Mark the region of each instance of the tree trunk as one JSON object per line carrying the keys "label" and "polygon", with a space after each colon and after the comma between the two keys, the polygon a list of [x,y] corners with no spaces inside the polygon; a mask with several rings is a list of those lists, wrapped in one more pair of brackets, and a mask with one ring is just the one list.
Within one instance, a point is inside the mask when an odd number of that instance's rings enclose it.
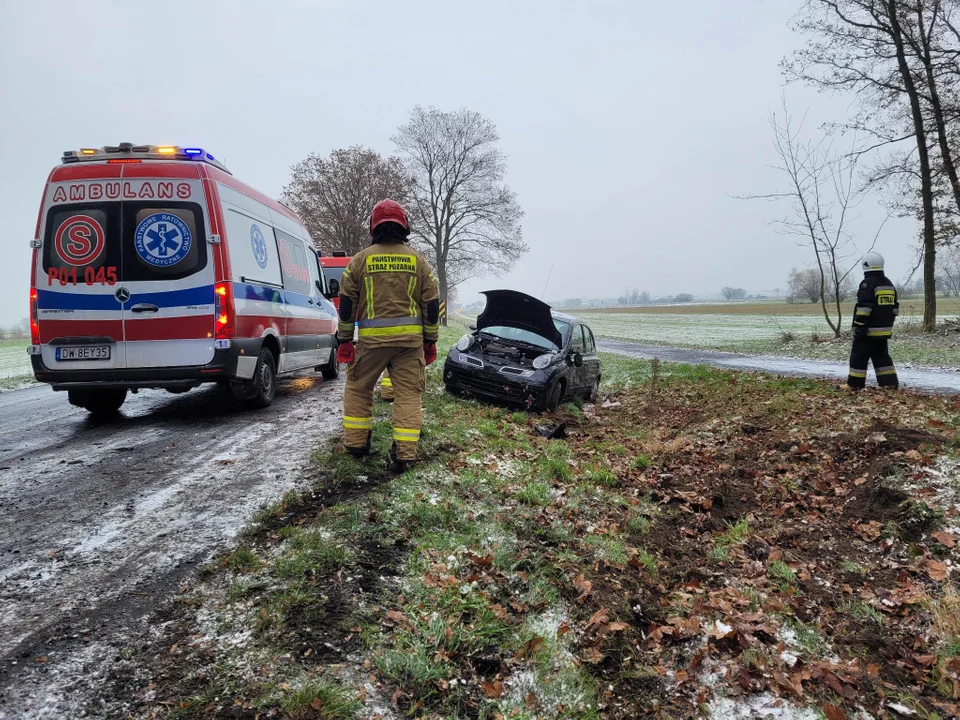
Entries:
{"label": "tree trunk", "polygon": [[[939,144],[943,165],[950,182],[958,212],[960,212],[960,179],[948,140],[948,136],[943,108],[934,72],[930,42],[923,23],[923,6],[918,6],[918,24],[922,46],[922,57],[929,94],[929,98],[937,131]],[[933,24],[929,32],[933,32]],[[934,15],[933,22],[937,21]]]}
{"label": "tree trunk", "polygon": [[[436,272],[439,288],[439,298],[445,309],[448,295],[448,284],[445,263],[439,263]],[[444,313],[441,318],[441,325],[445,327],[447,326],[447,319],[448,313]]]}
{"label": "tree trunk", "polygon": [[934,332],[936,325],[936,307],[935,266],[936,256],[932,175],[923,114],[918,91],[905,54],[903,34],[898,15],[897,0],[888,0],[887,5],[892,36],[895,43],[898,65],[905,90],[909,98],[917,142],[921,179],[921,193],[924,221],[923,225],[924,269],[924,304],[923,327],[924,332]]}

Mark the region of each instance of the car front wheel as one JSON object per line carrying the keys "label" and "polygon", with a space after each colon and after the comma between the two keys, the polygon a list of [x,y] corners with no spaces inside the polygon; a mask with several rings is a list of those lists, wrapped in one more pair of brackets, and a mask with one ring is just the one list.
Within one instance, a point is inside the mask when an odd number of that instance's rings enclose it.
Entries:
{"label": "car front wheel", "polygon": [[564,391],[563,382],[559,380],[550,391],[545,402],[544,409],[548,411],[556,410],[562,400]]}

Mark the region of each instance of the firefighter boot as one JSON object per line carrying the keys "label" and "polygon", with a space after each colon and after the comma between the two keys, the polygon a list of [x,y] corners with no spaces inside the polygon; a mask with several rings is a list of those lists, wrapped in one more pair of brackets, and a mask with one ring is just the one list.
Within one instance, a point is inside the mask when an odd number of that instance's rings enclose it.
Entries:
{"label": "firefighter boot", "polygon": [[409,463],[416,459],[418,442],[421,434],[422,420],[422,394],[425,388],[425,364],[422,347],[414,348],[394,348],[396,353],[389,362],[389,372],[392,380],[395,397],[392,416],[393,432],[397,460]]}

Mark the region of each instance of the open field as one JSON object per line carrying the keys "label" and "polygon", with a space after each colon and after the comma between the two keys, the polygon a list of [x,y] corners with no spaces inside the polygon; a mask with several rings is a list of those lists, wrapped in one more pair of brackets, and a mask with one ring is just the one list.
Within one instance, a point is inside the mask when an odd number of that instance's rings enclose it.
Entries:
{"label": "open field", "polygon": [[[819,381],[779,379],[605,356],[603,405],[569,404],[554,415],[540,417],[448,396],[442,391],[439,362],[428,370],[422,464],[398,478],[385,473],[390,406],[375,406],[374,457],[362,464],[346,456],[338,444],[319,449],[312,465],[316,486],[264,510],[234,549],[204,570],[154,622],[152,638],[132,640],[104,693],[124,708],[118,714],[154,718],[394,718],[455,719],[770,717],[785,720],[829,718],[956,717],[960,692],[960,603],[956,585],[960,527],[960,402],[954,399],[874,392],[848,396]],[[566,421],[570,438],[550,441],[537,436],[535,424]]]}
{"label": "open field", "polygon": [[30,342],[26,340],[0,340],[0,388],[25,382],[32,378],[32,371],[29,357],[26,352]]}
{"label": "open field", "polygon": [[[809,312],[817,307],[767,303],[732,304],[686,307],[680,313],[679,306],[650,308],[621,309],[606,311],[582,311],[576,314],[591,325],[596,335],[601,337],[680,347],[695,347],[737,352],[845,361],[850,351],[849,314],[843,321],[844,335],[839,339],[834,338],[822,315]],[[903,309],[889,347],[896,363],[942,367],[960,367],[960,333],[941,333],[926,335],[918,332],[920,316],[908,314],[913,310]],[[801,307],[808,312],[793,312]]]}
{"label": "open field", "polygon": [[[684,315],[695,314],[755,315],[796,316],[818,316],[822,318],[822,310],[820,304],[806,303],[788,304],[781,299],[755,302],[735,302],[693,303],[628,307],[616,307],[586,310],[570,310],[575,314],[582,312],[600,313],[677,314]],[[938,298],[938,315],[942,318],[960,316],[960,298]],[[912,315],[921,316],[923,311],[923,298],[912,297],[901,301],[901,311],[905,316]],[[850,319],[854,304],[852,301],[842,304],[844,318]]]}

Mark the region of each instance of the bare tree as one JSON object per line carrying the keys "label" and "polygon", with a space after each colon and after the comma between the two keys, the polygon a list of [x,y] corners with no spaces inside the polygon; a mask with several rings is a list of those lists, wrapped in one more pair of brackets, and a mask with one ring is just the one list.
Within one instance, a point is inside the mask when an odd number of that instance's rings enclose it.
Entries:
{"label": "bare tree", "polygon": [[650,293],[646,291],[641,291],[638,297],[639,304],[650,304]]}
{"label": "bare tree", "polygon": [[[774,136],[774,147],[780,163],[776,167],[787,179],[785,191],[749,197],[776,201],[788,201],[790,206],[789,214],[775,221],[780,233],[803,238],[799,243],[812,249],[819,286],[817,295],[826,321],[836,337],[840,336],[843,318],[842,303],[845,286],[849,286],[849,277],[856,265],[856,260],[851,261],[852,256],[859,257],[849,226],[857,219],[853,214],[865,196],[857,182],[858,153],[838,151],[831,146],[829,136],[824,136],[815,141],[803,139],[803,121],[795,123],[784,98],[782,120],[772,114],[770,121]],[[875,242],[885,220],[873,238]],[[858,147],[854,139],[853,148]]]}
{"label": "bare tree", "polygon": [[938,230],[937,183],[952,200],[950,210],[960,212],[960,196],[955,149],[957,115],[954,111],[960,70],[957,66],[960,36],[953,21],[956,8],[942,0],[806,0],[794,21],[795,28],[816,38],[784,64],[787,77],[802,80],[825,92],[848,91],[859,100],[860,110],[852,122],[843,124],[872,136],[874,143],[863,151],[887,150],[887,155],[867,179],[878,185],[892,186],[900,197],[894,206],[912,206],[922,225],[924,296],[924,331],[933,332],[936,325],[936,250]]}
{"label": "bare tree", "polygon": [[523,241],[520,221],[523,214],[515,195],[504,182],[506,168],[505,157],[497,147],[499,136],[493,123],[478,113],[465,109],[449,112],[417,106],[413,110],[407,123],[399,128],[392,140],[403,155],[407,172],[412,178],[412,204],[415,221],[412,226],[412,236],[434,262],[442,300],[446,299],[450,290],[468,278],[506,272],[528,248]]}
{"label": "bare tree", "polygon": [[746,299],[747,294],[746,290],[742,288],[725,287],[721,289],[721,295],[726,301]]}
{"label": "bare tree", "polygon": [[788,282],[789,300],[794,301],[805,300],[811,303],[815,303],[821,301],[822,278],[818,268],[808,268],[801,270],[794,268],[790,271]]}
{"label": "bare tree", "polygon": [[335,150],[326,158],[313,154],[292,167],[291,182],[283,189],[283,199],[302,219],[314,240],[324,252],[343,251],[352,256],[370,244],[369,217],[374,204],[387,197],[404,204],[408,199],[409,182],[399,158],[384,158],[373,150],[358,146]]}
{"label": "bare tree", "polygon": [[947,295],[960,296],[960,249],[955,245],[951,245],[941,249],[938,255],[938,286],[944,290]]}

